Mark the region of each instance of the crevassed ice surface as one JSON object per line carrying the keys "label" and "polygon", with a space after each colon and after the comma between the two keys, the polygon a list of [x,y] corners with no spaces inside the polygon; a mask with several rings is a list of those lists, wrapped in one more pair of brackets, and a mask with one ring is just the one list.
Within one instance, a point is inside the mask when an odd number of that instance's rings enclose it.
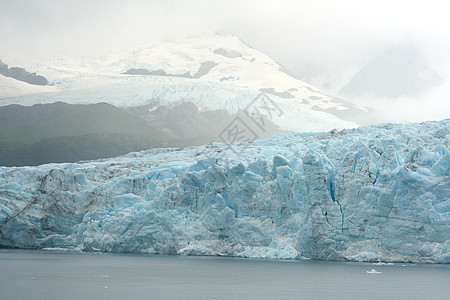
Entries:
{"label": "crevassed ice surface", "polygon": [[359,261],[408,261],[450,263],[450,151],[450,119],[442,121],[408,125],[380,125],[313,135],[298,134],[274,137],[253,143],[232,146],[214,143],[206,146],[182,149],[157,149],[92,162],[42,165],[38,167],[0,168],[0,246],[34,248],[64,248],[91,251],[130,252],[190,255],[223,255],[247,257],[293,259],[307,258],[333,260],[345,259]]}

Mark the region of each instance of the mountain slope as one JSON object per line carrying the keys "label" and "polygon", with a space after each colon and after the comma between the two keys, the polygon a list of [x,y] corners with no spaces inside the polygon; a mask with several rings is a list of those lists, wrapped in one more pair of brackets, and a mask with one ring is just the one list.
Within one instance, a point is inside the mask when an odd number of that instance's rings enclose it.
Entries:
{"label": "mountain slope", "polygon": [[[248,116],[244,111],[239,111],[234,115],[225,110],[203,111],[199,111],[197,106],[190,102],[186,102],[171,107],[161,106],[156,108],[152,105],[133,107],[127,108],[127,111],[134,115],[143,119],[154,128],[175,139],[195,139],[199,137],[209,137],[209,141],[222,141],[219,136],[222,131],[237,118],[250,121]],[[264,118],[264,130],[254,127],[253,129],[258,139],[269,137],[273,135],[287,133],[286,131],[281,130],[276,126],[268,118]]]}
{"label": "mountain slope", "polygon": [[72,105],[60,102],[51,104],[40,104],[29,107],[17,105],[12,105],[0,108],[0,139],[5,141],[20,142],[33,142],[40,139],[61,136],[67,136],[84,134],[105,133],[131,133],[162,140],[163,135],[159,133],[150,127],[143,121],[109,104],[103,103],[88,105]]}
{"label": "mountain slope", "polygon": [[105,103],[86,105],[72,105],[64,103],[54,103],[52,104],[40,104],[29,107],[14,105],[0,107],[0,165],[12,166],[16,165],[33,165],[51,162],[71,162],[86,159],[94,159],[115,156],[139,150],[170,145],[174,146],[178,144],[170,138],[156,130],[143,120],[133,116],[123,110]]}

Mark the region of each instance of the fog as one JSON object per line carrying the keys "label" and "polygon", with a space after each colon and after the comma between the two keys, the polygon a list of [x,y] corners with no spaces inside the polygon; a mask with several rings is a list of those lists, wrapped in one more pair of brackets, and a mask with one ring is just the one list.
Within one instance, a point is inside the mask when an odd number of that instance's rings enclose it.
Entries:
{"label": "fog", "polygon": [[[432,119],[450,117],[449,101],[450,55],[450,21],[445,1],[392,1],[387,0],[369,1],[346,0],[342,1],[295,1],[291,0],[271,1],[230,0],[226,1],[180,1],[176,0],[132,1],[105,0],[75,1],[11,1],[1,0],[0,21],[0,58],[10,62],[32,63],[48,57],[65,55],[86,56],[102,52],[115,47],[133,47],[155,41],[213,32],[236,35],[253,47],[267,54],[287,68],[292,74],[301,79],[321,86],[321,78],[335,78],[335,88],[326,91],[335,93],[354,72],[366,64],[390,45],[403,41],[410,41],[421,51],[429,64],[444,79],[444,84],[413,99],[405,98],[383,101],[399,114],[403,111],[405,120]],[[359,101],[374,106],[379,99]]]}

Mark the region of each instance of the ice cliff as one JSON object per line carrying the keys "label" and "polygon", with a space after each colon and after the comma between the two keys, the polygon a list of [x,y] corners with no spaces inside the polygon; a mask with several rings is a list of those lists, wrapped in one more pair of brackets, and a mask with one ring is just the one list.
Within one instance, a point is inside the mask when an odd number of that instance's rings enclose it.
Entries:
{"label": "ice cliff", "polygon": [[269,139],[231,147],[214,143],[206,146],[181,149],[158,149],[90,162],[42,165],[38,167],[0,168],[0,245],[4,247],[35,248],[63,248],[93,251],[152,253],[189,255],[222,255],[246,257],[293,259],[307,258],[330,260],[373,261],[408,261],[450,263],[450,120],[408,125],[379,125],[312,135],[300,134],[273,137]]}

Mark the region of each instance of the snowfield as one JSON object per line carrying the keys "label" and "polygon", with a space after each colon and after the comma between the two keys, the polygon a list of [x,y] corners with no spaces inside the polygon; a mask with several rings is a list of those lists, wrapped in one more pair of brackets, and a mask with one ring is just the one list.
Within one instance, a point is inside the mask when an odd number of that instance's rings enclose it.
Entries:
{"label": "snowfield", "polygon": [[247,144],[235,145],[231,148],[225,144],[213,143],[205,146],[182,149],[156,149],[114,158],[89,162],[43,165],[38,167],[0,168],[0,245],[4,247],[35,248],[59,248],[90,251],[151,253],[187,255],[217,255],[259,258],[418,262],[450,263],[450,120],[408,125],[380,125],[311,135],[299,134],[280,136]]}

